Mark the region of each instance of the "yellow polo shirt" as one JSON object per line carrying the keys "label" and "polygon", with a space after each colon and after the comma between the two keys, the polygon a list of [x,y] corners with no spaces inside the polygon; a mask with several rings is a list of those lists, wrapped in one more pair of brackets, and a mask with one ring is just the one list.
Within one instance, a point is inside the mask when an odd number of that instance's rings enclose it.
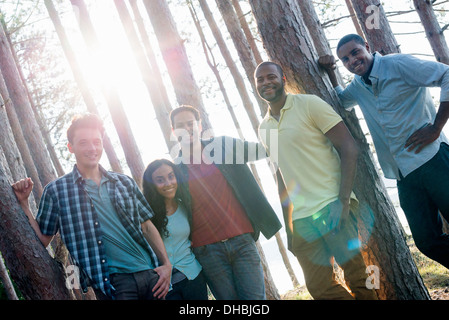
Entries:
{"label": "yellow polo shirt", "polygon": [[[270,109],[259,126],[259,137],[270,156],[271,161],[275,163],[280,169],[285,181],[289,196],[294,205],[293,220],[311,216],[330,203],[336,200],[339,194],[341,174],[340,159],[330,140],[324,135],[343,119],[332,109],[332,107],[317,96],[304,94],[293,95],[289,94],[281,111],[279,122],[271,116]],[[353,192],[351,197],[355,199]]]}

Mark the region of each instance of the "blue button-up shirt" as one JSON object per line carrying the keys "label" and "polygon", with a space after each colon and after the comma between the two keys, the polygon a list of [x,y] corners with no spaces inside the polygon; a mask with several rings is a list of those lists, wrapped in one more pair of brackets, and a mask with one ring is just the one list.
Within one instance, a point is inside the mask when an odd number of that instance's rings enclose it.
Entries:
{"label": "blue button-up shirt", "polygon": [[345,109],[349,109],[358,104],[362,111],[375,145],[380,165],[386,178],[395,179],[400,179],[399,171],[404,177],[428,161],[438,152],[441,142],[447,143],[447,139],[442,132],[440,137],[417,154],[407,151],[405,147],[406,140],[416,131],[429,124],[433,124],[436,116],[436,109],[430,93],[428,87],[441,87],[440,101],[449,101],[449,66],[437,62],[422,60],[406,54],[393,54],[385,56],[375,53],[373,67],[369,77],[373,85],[366,84],[361,76],[355,75],[353,81],[344,89],[339,86],[335,88]]}
{"label": "blue button-up shirt", "polygon": [[[45,188],[40,203],[36,219],[43,234],[48,235],[53,235],[60,231],[61,237],[71,256],[80,269],[80,282],[85,292],[88,280],[94,288],[102,290],[108,296],[113,297],[113,288],[110,283],[107,259],[103,242],[103,235],[95,208],[85,189],[85,182],[75,165],[73,171],[50,183]],[[153,211],[138,188],[137,184],[129,177],[125,175],[106,171],[100,167],[101,173],[109,179],[107,186],[109,196],[122,224],[134,240],[147,250],[151,257],[153,266],[158,267],[159,263],[157,257],[143,235],[141,224],[153,216]]]}

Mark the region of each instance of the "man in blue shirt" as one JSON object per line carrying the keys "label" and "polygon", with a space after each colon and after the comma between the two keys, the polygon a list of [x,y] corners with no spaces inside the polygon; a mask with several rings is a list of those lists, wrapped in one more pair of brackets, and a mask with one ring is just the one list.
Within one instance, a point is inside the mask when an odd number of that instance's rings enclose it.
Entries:
{"label": "man in blue shirt", "polygon": [[[395,54],[382,56],[377,52],[372,54],[367,43],[358,35],[350,34],[340,40],[337,47],[337,55],[347,69],[355,75],[353,81],[344,89],[339,85],[334,72],[335,60],[333,56],[320,57],[318,63],[327,70],[331,81],[344,107],[348,110],[358,103],[362,111],[375,145],[380,165],[386,178],[397,179],[397,184],[401,206],[406,216],[416,245],[424,254],[449,268],[449,235],[442,232],[442,222],[439,212],[449,221],[449,151],[448,140],[441,131],[449,118],[449,66],[436,62],[421,60],[405,54]],[[437,113],[428,87],[441,87],[440,105]]]}
{"label": "man in blue shirt", "polygon": [[67,132],[69,151],[75,155],[76,161],[73,171],[50,183],[45,188],[39,205],[39,209],[35,220],[28,204],[28,198],[34,183],[28,178],[15,183],[13,188],[21,206],[28,217],[31,225],[45,248],[59,230],[62,239],[79,270],[82,289],[86,293],[88,284],[93,287],[98,299],[144,299],[163,298],[168,292],[170,285],[171,265],[159,233],[151,221],[153,212],[133,180],[126,175],[105,171],[99,163],[102,153],[104,128],[100,118],[92,114],[75,117]]}

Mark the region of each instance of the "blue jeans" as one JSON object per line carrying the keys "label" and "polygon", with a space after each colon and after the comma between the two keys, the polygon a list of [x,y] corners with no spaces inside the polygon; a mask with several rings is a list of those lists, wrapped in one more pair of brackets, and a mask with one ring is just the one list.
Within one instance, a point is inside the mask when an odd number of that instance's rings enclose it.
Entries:
{"label": "blue jeans", "polygon": [[264,276],[259,254],[254,241],[250,234],[244,234],[222,241],[192,249],[197,259],[202,266],[207,283],[212,293],[217,300],[265,300],[265,295]]}
{"label": "blue jeans", "polygon": [[449,268],[449,235],[442,232],[442,222],[439,211],[446,221],[449,221],[449,146],[442,142],[439,152],[429,161],[411,173],[406,177],[397,182],[400,203],[408,222],[413,238],[418,249],[424,254],[430,258]]}
{"label": "blue jeans", "polygon": [[[152,290],[159,278],[159,275],[152,269],[146,270],[134,273],[115,273],[110,275],[111,279],[111,283],[115,289],[114,299],[118,300],[157,300],[153,295]],[[106,296],[100,289],[94,289],[98,301],[99,300],[111,300],[111,298]]]}
{"label": "blue jeans", "polygon": [[186,278],[183,280],[172,285],[172,290],[169,291],[165,299],[168,300],[208,300],[207,288],[206,283],[203,273],[204,272],[200,272],[198,276],[194,279],[190,280]]}

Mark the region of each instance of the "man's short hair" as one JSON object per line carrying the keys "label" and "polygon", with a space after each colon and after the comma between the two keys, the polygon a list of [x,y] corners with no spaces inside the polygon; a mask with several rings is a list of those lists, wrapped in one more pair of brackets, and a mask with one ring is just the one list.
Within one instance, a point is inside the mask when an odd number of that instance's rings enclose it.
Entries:
{"label": "man's short hair", "polygon": [[280,74],[282,80],[283,77],[284,79],[284,73],[282,67],[278,64],[274,62],[270,61],[265,61],[263,62],[262,62],[256,67],[255,72],[256,73],[260,66],[261,67],[267,65],[274,65],[277,69]]}
{"label": "man's short hair", "polygon": [[67,136],[69,143],[73,143],[74,134],[76,130],[81,129],[98,129],[103,137],[105,131],[102,119],[98,115],[90,113],[80,114],[73,116],[71,124],[67,131]]}
{"label": "man's short hair", "polygon": [[355,41],[356,43],[364,46],[365,45],[365,41],[362,37],[357,34],[349,34],[340,39],[340,40],[337,45],[337,53],[341,46],[351,41]]}
{"label": "man's short hair", "polygon": [[192,106],[188,105],[182,105],[172,110],[170,114],[170,120],[172,128],[174,128],[174,117],[178,114],[184,111],[188,111],[193,113],[197,121],[200,121],[200,114],[198,110]]}

